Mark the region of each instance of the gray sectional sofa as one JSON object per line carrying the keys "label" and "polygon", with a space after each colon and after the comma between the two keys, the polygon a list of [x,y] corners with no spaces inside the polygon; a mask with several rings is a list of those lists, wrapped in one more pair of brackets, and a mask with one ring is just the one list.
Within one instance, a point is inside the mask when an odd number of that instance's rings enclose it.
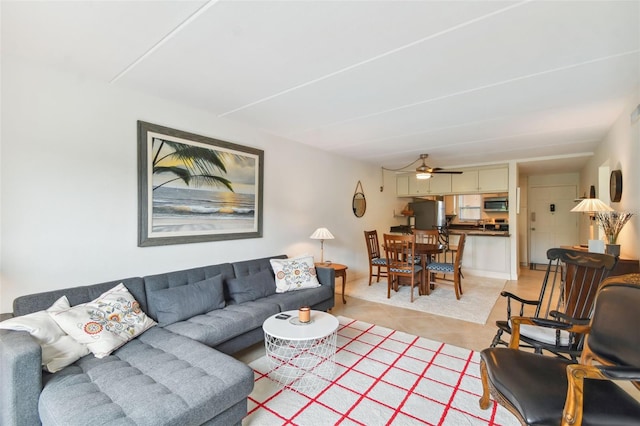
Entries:
{"label": "gray sectional sofa", "polygon": [[[263,340],[262,323],[273,314],[307,305],[316,310],[326,311],[334,306],[335,271],[330,268],[316,268],[320,287],[275,294],[263,291],[275,282],[270,259],[286,259],[284,255],[274,257],[213,265],[143,277],[137,277],[19,297],[14,302],[14,317],[48,309],[61,296],[66,295],[71,306],[91,301],[122,282],[139,303],[142,311],[159,323],[102,359],[87,355],[54,374],[43,372],[41,365],[41,347],[27,332],[0,330],[0,357],[2,364],[0,391],[0,425],[76,425],[99,424],[124,425],[238,425],[247,412],[247,397],[253,389],[254,378],[251,368],[229,355]],[[224,301],[208,312],[190,316],[189,311],[208,298],[215,280],[223,280]]]}

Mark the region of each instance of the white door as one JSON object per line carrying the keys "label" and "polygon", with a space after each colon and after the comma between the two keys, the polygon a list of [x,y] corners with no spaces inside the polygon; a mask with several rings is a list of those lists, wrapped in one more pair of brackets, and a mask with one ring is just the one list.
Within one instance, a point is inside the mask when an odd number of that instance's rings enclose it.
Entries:
{"label": "white door", "polygon": [[529,216],[528,220],[530,233],[530,262],[544,264],[548,262],[546,255],[547,249],[565,245],[570,246],[578,243],[578,225],[579,213],[574,213],[570,211],[575,205],[576,185],[565,185],[550,187],[534,187],[529,189]]}

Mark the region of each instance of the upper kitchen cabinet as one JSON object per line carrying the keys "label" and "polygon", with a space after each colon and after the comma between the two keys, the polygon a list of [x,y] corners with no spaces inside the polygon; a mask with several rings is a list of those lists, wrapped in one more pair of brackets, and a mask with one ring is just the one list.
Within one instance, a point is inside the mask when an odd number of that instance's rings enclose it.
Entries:
{"label": "upper kitchen cabinet", "polygon": [[508,167],[501,166],[492,168],[470,169],[463,170],[463,174],[434,174],[430,179],[420,180],[416,178],[414,173],[410,173],[400,174],[396,176],[396,194],[400,197],[412,197],[434,195],[497,192],[508,192]]}
{"label": "upper kitchen cabinet", "polygon": [[443,194],[452,192],[452,175],[446,174],[434,174],[431,178],[426,181],[429,182],[429,190],[431,194]]}
{"label": "upper kitchen cabinet", "polygon": [[493,169],[478,169],[478,187],[479,191],[484,192],[494,191],[507,192],[508,190],[508,168],[497,168]]}
{"label": "upper kitchen cabinet", "polygon": [[478,192],[478,170],[464,170],[462,174],[455,175],[451,175],[452,191],[454,193]]}
{"label": "upper kitchen cabinet", "polygon": [[396,178],[396,195],[400,197],[405,196],[410,196],[409,189],[409,176],[407,175],[397,175]]}
{"label": "upper kitchen cabinet", "polygon": [[464,170],[462,174],[458,175],[452,175],[452,193],[458,193],[489,192],[508,192],[508,168],[503,167],[497,168],[486,168],[480,169]]}
{"label": "upper kitchen cabinet", "polygon": [[451,175],[441,174],[435,174],[429,179],[417,179],[413,173],[409,174],[401,175],[396,176],[396,190],[397,196],[413,196],[436,195],[440,195],[451,192]]}

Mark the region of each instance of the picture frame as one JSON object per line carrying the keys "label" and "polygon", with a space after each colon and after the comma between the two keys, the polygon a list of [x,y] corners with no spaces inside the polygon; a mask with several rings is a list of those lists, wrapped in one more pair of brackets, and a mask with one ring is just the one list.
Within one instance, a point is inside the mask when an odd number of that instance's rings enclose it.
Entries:
{"label": "picture frame", "polygon": [[138,247],[262,237],[263,213],[264,150],[254,148],[138,120]]}

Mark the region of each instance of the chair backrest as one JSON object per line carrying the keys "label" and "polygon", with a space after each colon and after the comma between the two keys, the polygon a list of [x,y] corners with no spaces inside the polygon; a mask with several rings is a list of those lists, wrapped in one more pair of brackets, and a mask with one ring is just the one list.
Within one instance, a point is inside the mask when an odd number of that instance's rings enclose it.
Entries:
{"label": "chair backrest", "polygon": [[[606,365],[619,365],[640,368],[640,309],[640,273],[611,277],[602,283],[598,292],[590,325],[591,328],[587,336],[581,362],[588,363],[594,360]],[[635,382],[636,387],[640,386]]]}
{"label": "chair backrest", "polygon": [[457,247],[456,254],[454,261],[454,273],[459,273],[462,265],[463,256],[466,239],[466,235],[465,234],[461,234],[459,238]]}
{"label": "chair backrest", "polygon": [[552,248],[547,251],[547,257],[549,261],[539,296],[539,303],[533,316],[543,318],[549,318],[552,311],[557,311],[575,318],[590,318],[596,293],[600,284],[608,275],[615,265],[616,261],[615,257],[606,254],[586,252],[572,249]]}
{"label": "chair backrest", "polygon": [[387,261],[387,265],[390,269],[403,270],[413,269],[415,264],[415,235],[406,235],[384,234],[384,244]]}
{"label": "chair backrest", "polygon": [[378,238],[377,229],[372,231],[364,231],[365,241],[366,242],[369,259],[370,261],[381,257],[380,252],[380,248]]}
{"label": "chair backrest", "polygon": [[414,229],[413,234],[415,238],[416,243],[437,244],[439,243],[440,234],[437,229],[427,230]]}

